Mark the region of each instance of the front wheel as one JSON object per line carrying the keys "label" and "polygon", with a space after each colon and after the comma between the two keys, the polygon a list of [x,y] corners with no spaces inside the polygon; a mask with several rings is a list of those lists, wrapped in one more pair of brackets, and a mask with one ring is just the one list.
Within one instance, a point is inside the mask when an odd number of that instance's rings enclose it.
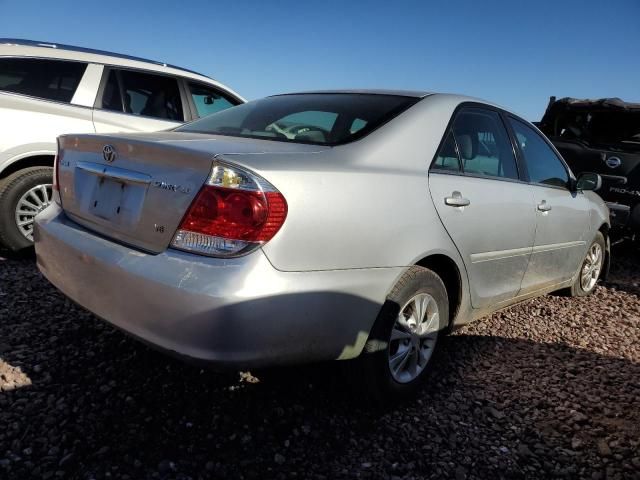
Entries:
{"label": "front wheel", "polygon": [[414,393],[424,381],[440,335],[448,324],[449,310],[447,291],[440,277],[431,270],[414,265],[399,280],[387,299],[373,327],[362,354],[354,363],[356,380],[365,387],[371,397],[383,404],[390,400],[401,399]]}
{"label": "front wheel", "polygon": [[605,262],[606,243],[604,237],[601,232],[597,232],[595,239],[590,246],[577,274],[577,277],[570,289],[571,296],[586,296],[590,294],[594,291],[603,269]]}
{"label": "front wheel", "polygon": [[33,231],[35,216],[49,205],[52,199],[52,175],[53,169],[49,167],[31,167],[19,171],[2,180],[0,184],[0,243],[11,250],[16,251],[29,247],[33,244]]}

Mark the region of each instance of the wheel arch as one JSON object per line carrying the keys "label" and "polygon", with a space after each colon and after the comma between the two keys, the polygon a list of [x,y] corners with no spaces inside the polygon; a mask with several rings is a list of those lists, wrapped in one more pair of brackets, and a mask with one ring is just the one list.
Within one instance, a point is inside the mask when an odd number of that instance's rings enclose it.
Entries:
{"label": "wheel arch", "polygon": [[449,301],[449,316],[448,325],[450,329],[459,312],[462,301],[462,291],[463,287],[462,278],[462,273],[454,260],[448,256],[443,254],[433,254],[425,257],[416,262],[416,265],[430,269],[441,278],[446,288]]}
{"label": "wheel arch", "polygon": [[610,268],[611,264],[611,248],[610,235],[609,233],[611,228],[610,225],[605,222],[599,227],[598,231],[603,235],[605,242],[605,257],[603,270],[600,278],[605,281],[606,281],[609,275]]}
{"label": "wheel arch", "polygon": [[0,172],[0,179],[5,178],[21,170],[32,167],[53,167],[54,164],[55,154],[38,154],[26,156],[12,162],[4,166],[4,167]]}

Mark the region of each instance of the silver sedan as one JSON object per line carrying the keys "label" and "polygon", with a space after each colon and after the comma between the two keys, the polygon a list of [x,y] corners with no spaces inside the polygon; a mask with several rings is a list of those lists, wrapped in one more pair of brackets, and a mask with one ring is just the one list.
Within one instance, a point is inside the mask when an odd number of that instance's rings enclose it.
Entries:
{"label": "silver sedan", "polygon": [[53,204],[38,216],[35,236],[38,266],[47,278],[66,295],[115,326],[167,352],[220,366],[245,367],[351,359],[359,381],[381,397],[408,395],[419,386],[442,333],[519,301],[563,289],[576,297],[591,293],[609,261],[608,209],[594,192],[601,183],[599,176],[588,173],[576,179],[556,150],[532,124],[498,106],[462,96],[399,91],[333,91],[280,95],[254,101],[196,121],[169,132],[122,135],[66,135],[59,138]]}

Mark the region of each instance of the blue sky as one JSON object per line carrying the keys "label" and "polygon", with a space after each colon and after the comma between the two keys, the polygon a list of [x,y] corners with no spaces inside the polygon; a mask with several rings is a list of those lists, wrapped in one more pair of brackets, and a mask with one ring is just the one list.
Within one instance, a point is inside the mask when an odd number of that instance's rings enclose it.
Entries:
{"label": "blue sky", "polygon": [[276,93],[309,89],[377,87],[465,93],[499,103],[534,121],[541,117],[550,95],[584,97],[618,96],[629,101],[640,101],[640,0],[543,0],[530,2],[488,0],[392,1],[217,1],[67,1],[0,0],[0,37],[28,38],[109,50],[155,59],[194,69],[228,84],[249,99]]}

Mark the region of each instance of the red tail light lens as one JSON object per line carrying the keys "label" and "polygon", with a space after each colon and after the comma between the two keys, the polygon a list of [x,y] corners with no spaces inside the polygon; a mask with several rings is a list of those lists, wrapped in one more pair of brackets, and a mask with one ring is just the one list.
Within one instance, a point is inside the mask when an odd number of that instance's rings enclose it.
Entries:
{"label": "red tail light lens", "polygon": [[287,210],[287,204],[282,194],[266,181],[254,174],[233,166],[216,163],[208,180],[197,195],[180,225],[172,242],[172,246],[180,249],[215,256],[236,256],[248,253],[273,238],[285,221]]}

